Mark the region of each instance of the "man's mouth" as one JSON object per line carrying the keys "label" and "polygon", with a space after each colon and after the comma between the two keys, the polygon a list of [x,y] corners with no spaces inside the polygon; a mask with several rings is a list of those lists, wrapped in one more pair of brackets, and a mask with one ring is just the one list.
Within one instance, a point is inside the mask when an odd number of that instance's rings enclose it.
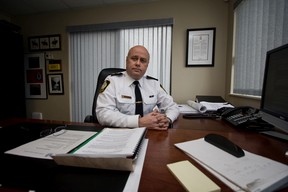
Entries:
{"label": "man's mouth", "polygon": [[141,70],[137,68],[134,68],[133,71],[136,72],[141,72]]}

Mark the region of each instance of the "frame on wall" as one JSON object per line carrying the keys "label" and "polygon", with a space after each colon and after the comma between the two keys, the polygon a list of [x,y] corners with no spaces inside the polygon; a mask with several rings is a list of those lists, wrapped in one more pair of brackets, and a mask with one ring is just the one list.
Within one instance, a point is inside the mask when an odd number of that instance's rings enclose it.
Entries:
{"label": "frame on wall", "polygon": [[33,36],[28,38],[29,48],[30,51],[48,51],[57,50],[61,50],[61,38],[60,34],[56,34],[54,35],[37,36]]}
{"label": "frame on wall", "polygon": [[62,69],[61,60],[59,59],[46,59],[47,70],[47,74],[49,71],[49,73],[54,72],[58,72],[58,73],[62,71]]}
{"label": "frame on wall", "polygon": [[187,29],[187,40],[186,61],[186,67],[204,66],[213,67],[214,65],[214,56],[215,42],[215,38],[216,28],[203,28],[199,29]]}
{"label": "frame on wall", "polygon": [[57,74],[48,74],[47,76],[49,88],[49,94],[52,95],[62,95],[64,94],[63,79],[63,74],[61,73]]}
{"label": "frame on wall", "polygon": [[45,58],[44,53],[35,53],[33,54],[25,54],[24,58],[25,70],[25,97],[28,99],[47,99],[46,79],[45,76]]}

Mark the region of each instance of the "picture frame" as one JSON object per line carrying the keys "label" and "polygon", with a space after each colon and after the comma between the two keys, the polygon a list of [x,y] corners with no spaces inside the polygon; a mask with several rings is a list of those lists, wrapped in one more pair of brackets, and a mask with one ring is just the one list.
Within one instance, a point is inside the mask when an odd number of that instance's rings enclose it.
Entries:
{"label": "picture frame", "polygon": [[46,51],[61,50],[61,38],[60,34],[55,34],[53,35],[35,36],[28,37],[29,49],[31,51]]}
{"label": "picture frame", "polygon": [[50,50],[60,50],[61,48],[61,39],[60,35],[51,35],[50,37],[49,35],[49,40]]}
{"label": "picture frame", "polygon": [[44,53],[35,53],[33,54],[25,54],[24,56],[25,76],[25,97],[28,99],[47,99],[46,75],[45,66],[45,58]]}
{"label": "picture frame", "polygon": [[187,39],[186,60],[186,67],[213,67],[214,65],[214,54],[215,44],[216,28],[201,28],[197,29],[187,29]]}
{"label": "picture frame", "polygon": [[30,51],[38,51],[40,49],[40,45],[39,38],[35,37],[30,37],[29,39],[28,37],[29,47]]}
{"label": "picture frame", "polygon": [[58,72],[58,73],[62,71],[62,67],[61,60],[59,59],[46,59],[47,71],[47,73],[51,73]]}
{"label": "picture frame", "polygon": [[49,93],[51,95],[64,95],[63,77],[63,74],[61,73],[57,74],[48,74],[47,76],[48,81]]}
{"label": "picture frame", "polygon": [[48,36],[44,36],[39,38],[40,50],[44,51],[45,50],[49,50],[49,45],[50,47],[49,42],[49,37]]}

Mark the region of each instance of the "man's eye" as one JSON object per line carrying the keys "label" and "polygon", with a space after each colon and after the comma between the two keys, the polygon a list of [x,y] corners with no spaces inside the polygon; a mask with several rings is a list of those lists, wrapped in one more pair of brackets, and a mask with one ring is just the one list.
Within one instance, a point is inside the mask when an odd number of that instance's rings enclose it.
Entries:
{"label": "man's eye", "polygon": [[142,58],[140,60],[141,63],[146,63],[148,61],[146,59]]}
{"label": "man's eye", "polygon": [[137,61],[138,59],[138,57],[132,57],[130,58],[134,61]]}

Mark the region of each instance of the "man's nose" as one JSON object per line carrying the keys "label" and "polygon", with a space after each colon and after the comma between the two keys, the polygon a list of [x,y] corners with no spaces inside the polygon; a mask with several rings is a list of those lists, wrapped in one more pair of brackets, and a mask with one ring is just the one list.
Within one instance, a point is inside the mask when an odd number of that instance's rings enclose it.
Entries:
{"label": "man's nose", "polygon": [[137,59],[136,62],[137,65],[140,65],[141,64],[140,59]]}

